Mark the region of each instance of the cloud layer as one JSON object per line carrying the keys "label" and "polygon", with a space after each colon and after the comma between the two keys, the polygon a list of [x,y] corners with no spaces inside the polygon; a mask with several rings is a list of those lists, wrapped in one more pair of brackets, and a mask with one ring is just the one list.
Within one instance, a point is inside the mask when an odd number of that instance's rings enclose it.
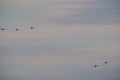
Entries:
{"label": "cloud layer", "polygon": [[[119,75],[120,57],[119,53],[120,41],[119,32],[120,34],[120,23],[119,25],[120,17],[120,10],[118,5],[119,1],[117,0],[56,0],[0,0],[0,28],[6,28],[6,31],[0,31],[0,80],[4,79],[5,80],[63,80],[117,80],[120,78]],[[99,64],[105,61],[109,61],[109,65],[103,65],[96,69],[93,69],[92,65]],[[34,30],[29,29],[30,26],[35,26]],[[20,28],[21,30],[17,32],[13,30],[17,29],[15,28]]]}

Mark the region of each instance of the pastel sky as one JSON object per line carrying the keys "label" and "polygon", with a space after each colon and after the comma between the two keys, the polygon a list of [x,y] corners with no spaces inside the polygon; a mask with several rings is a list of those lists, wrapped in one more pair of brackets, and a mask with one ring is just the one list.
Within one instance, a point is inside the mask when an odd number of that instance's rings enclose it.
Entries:
{"label": "pastel sky", "polygon": [[[0,0],[0,28],[4,28],[8,30],[4,31],[0,31],[0,80],[119,80],[120,78],[120,49],[120,9],[119,5],[120,1],[118,0]],[[92,66],[96,64],[101,64],[105,61],[109,61],[109,64],[105,65],[102,65],[96,69]],[[28,28],[33,25],[35,28],[33,31]],[[20,28],[20,31],[16,32],[15,29]]]}

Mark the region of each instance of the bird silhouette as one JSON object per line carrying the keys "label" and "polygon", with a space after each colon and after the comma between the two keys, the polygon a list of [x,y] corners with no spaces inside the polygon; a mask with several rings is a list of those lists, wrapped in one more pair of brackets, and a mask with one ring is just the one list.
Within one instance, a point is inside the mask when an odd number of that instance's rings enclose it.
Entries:
{"label": "bird silhouette", "polygon": [[106,61],[102,64],[107,64],[110,63]]}
{"label": "bird silhouette", "polygon": [[16,27],[15,31],[21,30],[17,28]]}
{"label": "bird silhouette", "polygon": [[96,67],[95,68],[99,66],[100,65],[95,65],[92,67]]}
{"label": "bird silhouette", "polygon": [[2,31],[7,30],[5,28],[1,28],[0,30]]}
{"label": "bird silhouette", "polygon": [[31,30],[35,28],[33,27],[32,25],[30,28]]}
{"label": "bird silhouette", "polygon": [[98,65],[97,64],[92,67],[96,68],[103,65],[104,64],[108,64],[109,62],[108,61],[104,61],[104,62]]}

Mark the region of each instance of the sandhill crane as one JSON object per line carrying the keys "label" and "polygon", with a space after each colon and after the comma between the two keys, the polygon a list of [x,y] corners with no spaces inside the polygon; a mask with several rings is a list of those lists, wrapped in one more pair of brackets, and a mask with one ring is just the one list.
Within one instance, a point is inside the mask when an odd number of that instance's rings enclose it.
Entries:
{"label": "sandhill crane", "polygon": [[102,64],[107,64],[110,63],[106,61]]}
{"label": "sandhill crane", "polygon": [[33,27],[32,25],[30,28],[31,30],[35,28]]}
{"label": "sandhill crane", "polygon": [[0,30],[3,32],[3,31],[7,29],[4,28],[1,28]]}
{"label": "sandhill crane", "polygon": [[92,67],[96,67],[95,68],[99,66],[100,65],[95,65]]}
{"label": "sandhill crane", "polygon": [[17,28],[16,27],[15,31],[21,30]]}

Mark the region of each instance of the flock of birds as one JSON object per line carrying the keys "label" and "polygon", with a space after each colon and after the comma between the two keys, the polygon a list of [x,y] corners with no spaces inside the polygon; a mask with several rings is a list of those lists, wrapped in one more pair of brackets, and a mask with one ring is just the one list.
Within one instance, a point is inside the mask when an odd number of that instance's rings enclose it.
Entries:
{"label": "flock of birds", "polygon": [[[108,64],[109,62],[108,61],[104,61],[101,65],[104,64]],[[97,64],[92,67],[96,68],[100,66],[100,65],[97,65]]]}
{"label": "flock of birds", "polygon": [[[2,32],[8,29],[2,28],[0,29]],[[16,27],[15,31],[19,31],[21,29],[17,28]],[[35,28],[35,27],[32,26],[28,28],[32,29],[31,30]]]}
{"label": "flock of birds", "polygon": [[[104,61],[101,65],[104,64],[108,64],[109,62],[108,61]],[[100,66],[100,65],[97,65],[97,64],[92,67],[96,68]],[[2,28],[0,29],[2,32],[6,30],[5,28]],[[17,28],[16,27],[15,31],[19,31],[21,29]],[[35,27],[32,26],[28,28],[32,29],[31,30],[35,28]]]}

